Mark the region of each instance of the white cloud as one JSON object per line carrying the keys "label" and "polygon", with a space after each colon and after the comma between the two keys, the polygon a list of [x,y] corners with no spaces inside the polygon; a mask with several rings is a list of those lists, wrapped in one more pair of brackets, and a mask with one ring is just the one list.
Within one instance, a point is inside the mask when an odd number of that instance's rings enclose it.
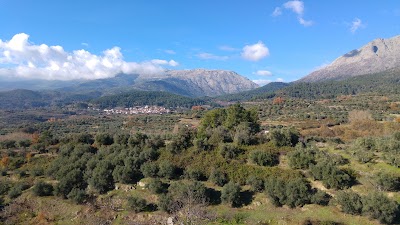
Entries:
{"label": "white cloud", "polygon": [[258,43],[251,45],[247,45],[244,47],[243,48],[241,55],[244,59],[252,61],[258,61],[265,57],[269,56],[269,49],[265,46],[263,42],[259,41]]}
{"label": "white cloud", "polygon": [[255,79],[257,80],[252,80],[253,82],[261,86],[263,86],[267,84],[272,82],[272,80],[260,79]]}
{"label": "white cloud", "polygon": [[154,59],[150,61],[152,62],[151,63],[158,65],[166,65],[174,67],[179,65],[179,63],[175,62],[177,61],[171,60],[170,61],[158,59]]}
{"label": "white cloud", "polygon": [[89,47],[89,44],[85,42],[82,42],[81,45],[87,47]]}
{"label": "white cloud", "polygon": [[255,74],[261,76],[272,76],[272,72],[265,70],[259,70],[254,73]]}
{"label": "white cloud", "polygon": [[[305,20],[303,16],[304,12],[304,2],[299,0],[292,0],[294,1],[289,1],[283,4],[282,7],[287,10],[289,10],[298,15],[297,16],[297,17],[300,24],[304,26],[310,26],[314,24],[315,23],[311,20]],[[278,16],[282,15],[282,11],[281,7],[276,7],[273,13],[272,12],[272,16]]]}
{"label": "white cloud", "polygon": [[267,79],[261,79],[251,80],[255,83],[261,86],[263,86],[272,82],[284,82],[284,79],[281,78],[277,78],[275,81]]}
{"label": "white cloud", "polygon": [[206,52],[197,54],[197,57],[201,58],[199,59],[211,60],[209,59],[214,60],[222,60],[220,61],[226,60],[230,57],[226,56],[220,56],[209,53],[204,53]]}
{"label": "white cloud", "polygon": [[45,44],[36,45],[29,42],[29,35],[23,33],[14,35],[11,40],[7,41],[0,40],[0,68],[0,76],[15,77],[35,79],[61,80],[82,79],[95,79],[112,77],[120,73],[130,74],[135,73],[145,73],[150,74],[159,73],[163,73],[164,70],[161,65],[170,66],[178,66],[177,62],[173,60],[168,61],[164,60],[154,60],[142,62],[128,62],[123,60],[123,56],[119,47],[115,47],[105,50],[102,54],[98,55],[93,54],[83,49],[70,52],[66,52],[61,46],[49,46]]}
{"label": "white cloud", "polygon": [[282,9],[280,7],[276,7],[272,14],[271,15],[275,17],[282,15]]}
{"label": "white cloud", "polygon": [[358,29],[363,27],[365,26],[362,22],[362,20],[358,18],[356,18],[352,21],[351,25],[350,30],[352,33],[355,33]]}
{"label": "white cloud", "polygon": [[309,20],[308,21],[303,19],[304,18],[299,17],[298,19],[300,24],[304,26],[311,26],[315,23],[313,21]]}
{"label": "white cloud", "polygon": [[168,54],[169,54],[173,55],[177,53],[173,50],[165,50],[164,52]]}
{"label": "white cloud", "polygon": [[283,4],[283,5],[286,9],[290,9],[291,10],[295,13],[299,15],[302,15],[304,11],[304,4],[303,2],[298,0],[293,0],[295,1],[289,1]]}
{"label": "white cloud", "polygon": [[219,49],[223,51],[236,51],[240,50],[227,45],[222,45],[224,46],[219,46]]}

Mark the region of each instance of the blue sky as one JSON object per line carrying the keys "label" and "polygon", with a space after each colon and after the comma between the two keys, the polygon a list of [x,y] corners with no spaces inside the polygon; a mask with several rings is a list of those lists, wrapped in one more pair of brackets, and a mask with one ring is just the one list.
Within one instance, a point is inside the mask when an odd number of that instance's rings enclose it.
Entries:
{"label": "blue sky", "polygon": [[343,0],[329,1],[307,0],[300,1],[258,0],[238,1],[218,0],[187,1],[179,0],[160,1],[149,0],[113,1],[71,0],[67,1],[27,0],[0,0],[0,76],[11,79],[15,77],[50,79],[67,79],[80,78],[91,79],[109,77],[121,72],[129,73],[138,72],[160,73],[164,69],[190,69],[199,68],[232,70],[261,84],[271,81],[282,81],[288,82],[298,79],[316,69],[331,62],[336,58],[377,38],[388,38],[400,34],[400,0],[375,1],[371,0]]}

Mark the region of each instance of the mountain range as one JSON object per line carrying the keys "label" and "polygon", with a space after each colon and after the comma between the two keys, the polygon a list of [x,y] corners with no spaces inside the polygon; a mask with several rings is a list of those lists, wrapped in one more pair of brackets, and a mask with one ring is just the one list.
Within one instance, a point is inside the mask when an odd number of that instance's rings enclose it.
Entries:
{"label": "mountain range", "polygon": [[253,89],[258,87],[258,85],[246,78],[232,71],[220,70],[214,70],[196,69],[194,70],[168,70],[161,74],[120,74],[112,78],[101,79],[85,81],[84,80],[66,81],[27,80],[11,81],[6,81],[0,82],[0,90],[5,91],[15,89],[44,90],[50,89],[63,92],[86,93],[94,91],[101,91],[103,95],[115,94],[133,90],[150,91],[163,91],[190,97],[215,96],[236,93]]}
{"label": "mountain range", "polygon": [[338,58],[333,62],[327,66],[315,71],[299,80],[297,82],[315,82],[331,80],[342,80],[356,76],[378,73],[389,70],[400,69],[400,36],[396,36],[388,39],[376,39],[362,47],[351,51]]}

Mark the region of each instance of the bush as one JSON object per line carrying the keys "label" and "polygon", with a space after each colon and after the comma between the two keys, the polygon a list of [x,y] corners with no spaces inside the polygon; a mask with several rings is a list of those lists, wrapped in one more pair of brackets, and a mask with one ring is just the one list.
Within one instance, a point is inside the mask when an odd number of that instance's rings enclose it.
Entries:
{"label": "bush", "polygon": [[6,194],[9,190],[11,186],[11,183],[7,181],[3,181],[1,182],[0,183],[0,195],[2,195]]}
{"label": "bush", "polygon": [[342,211],[349,214],[356,215],[361,214],[363,207],[363,205],[361,197],[356,193],[352,191],[348,191],[346,192],[342,191],[337,193],[336,199],[339,205],[341,205],[341,207]]}
{"label": "bush", "polygon": [[160,161],[158,175],[161,177],[168,179],[171,179],[175,177],[176,175],[176,168],[173,164],[168,161],[162,161],[161,163]]}
{"label": "bush", "polygon": [[363,214],[369,215],[372,219],[377,219],[382,223],[388,224],[392,224],[395,220],[396,218],[399,214],[399,206],[397,202],[388,198],[387,196],[382,193],[375,192],[370,194],[363,198]]}
{"label": "bush", "polygon": [[241,152],[241,149],[240,149],[235,145],[234,144],[220,143],[218,148],[221,155],[224,159],[229,160],[235,159]]}
{"label": "bush", "polygon": [[157,177],[159,170],[158,165],[154,162],[147,162],[143,164],[140,169],[144,177],[149,177],[153,178]]}
{"label": "bush", "polygon": [[110,134],[106,133],[100,133],[96,135],[95,138],[96,143],[98,143],[100,145],[110,145],[114,143],[113,137]]}
{"label": "bush", "polygon": [[247,180],[246,179],[246,184],[251,186],[251,191],[256,192],[262,192],[264,189],[264,183],[263,179],[261,179],[257,177],[253,176],[249,176]]}
{"label": "bush", "polygon": [[318,190],[311,198],[311,203],[320,205],[325,206],[329,204],[331,197],[330,195],[323,191]]}
{"label": "bush", "polygon": [[209,181],[210,181],[215,184],[222,187],[223,186],[228,182],[228,179],[226,174],[220,170],[216,169],[213,169],[209,177]]}
{"label": "bush", "polygon": [[31,175],[35,177],[42,176],[44,175],[44,169],[42,168],[34,168],[33,170],[32,168]]}
{"label": "bush", "polygon": [[92,175],[87,182],[101,194],[103,194],[110,190],[114,189],[114,180],[112,175],[113,169],[114,169],[112,165],[109,161],[104,161],[104,160],[99,162],[95,168],[92,173]]}
{"label": "bush", "polygon": [[53,191],[54,189],[52,185],[44,182],[43,181],[39,181],[33,188],[32,190],[35,195],[38,196],[49,196],[53,195]]}
{"label": "bush", "polygon": [[315,163],[315,159],[317,152],[315,149],[311,148],[307,148],[297,147],[296,145],[296,150],[291,152],[288,154],[289,164],[291,168],[296,169],[308,169],[310,165]]}
{"label": "bush", "polygon": [[160,179],[156,178],[151,180],[150,180],[148,184],[147,183],[147,188],[153,193],[158,194],[165,193],[166,191],[166,187],[167,185],[163,183]]}
{"label": "bush", "polygon": [[170,213],[174,211],[173,199],[171,195],[167,194],[163,194],[159,196],[159,198],[158,207],[162,210],[166,212]]}
{"label": "bush", "polygon": [[295,207],[310,203],[311,198],[313,193],[309,184],[305,179],[301,178],[296,178],[287,180],[282,178],[271,177],[266,180],[265,187],[266,194],[270,197],[270,199],[275,206],[287,205],[292,208]]}
{"label": "bush", "polygon": [[76,188],[73,188],[67,196],[68,199],[70,199],[77,204],[82,204],[88,197],[88,196],[85,191],[85,190],[80,189]]}
{"label": "bush", "polygon": [[16,198],[22,194],[22,192],[30,187],[28,184],[24,183],[19,183],[15,184],[10,190],[9,189],[8,196],[13,199]]}
{"label": "bush", "polygon": [[396,191],[400,190],[400,177],[394,174],[383,173],[379,173],[374,176],[374,180],[377,186],[378,190],[391,191]]}
{"label": "bush", "polygon": [[339,189],[343,189],[351,187],[354,184],[355,180],[354,172],[345,170],[344,169],[340,169],[335,166],[330,162],[326,161],[322,161],[315,165],[311,165],[310,167],[310,171],[314,179],[322,181],[325,187],[330,188]]}
{"label": "bush", "polygon": [[299,132],[293,128],[286,128],[282,129],[276,129],[272,130],[269,134],[269,137],[271,141],[276,147],[291,146],[295,146],[299,141]]}
{"label": "bush", "polygon": [[145,210],[147,206],[147,203],[145,199],[138,197],[129,197],[127,203],[127,207],[132,210],[136,212],[136,213],[141,212]]}
{"label": "bush", "polygon": [[197,181],[204,180],[205,178],[205,177],[202,171],[199,169],[191,167],[190,167],[185,170],[185,176],[189,179],[195,180]]}
{"label": "bush", "polygon": [[275,153],[271,153],[260,150],[256,150],[251,152],[249,157],[252,162],[260,166],[274,166],[278,164],[279,164],[279,155]]}
{"label": "bush", "polygon": [[221,198],[222,202],[226,203],[234,207],[238,206],[241,204],[240,197],[240,193],[241,189],[240,185],[237,184],[231,181],[225,185],[224,186],[221,192]]}

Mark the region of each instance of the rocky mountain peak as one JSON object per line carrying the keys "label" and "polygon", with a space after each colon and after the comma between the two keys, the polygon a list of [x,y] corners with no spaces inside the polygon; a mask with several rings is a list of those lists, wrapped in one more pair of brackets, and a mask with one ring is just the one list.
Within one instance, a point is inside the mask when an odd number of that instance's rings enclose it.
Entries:
{"label": "rocky mountain peak", "polygon": [[299,80],[301,82],[312,82],[330,80],[341,80],[350,77],[381,72],[386,70],[400,67],[400,35],[389,39],[384,39],[380,38],[372,41],[360,48],[349,52],[338,58],[328,66],[313,72],[307,76]]}

